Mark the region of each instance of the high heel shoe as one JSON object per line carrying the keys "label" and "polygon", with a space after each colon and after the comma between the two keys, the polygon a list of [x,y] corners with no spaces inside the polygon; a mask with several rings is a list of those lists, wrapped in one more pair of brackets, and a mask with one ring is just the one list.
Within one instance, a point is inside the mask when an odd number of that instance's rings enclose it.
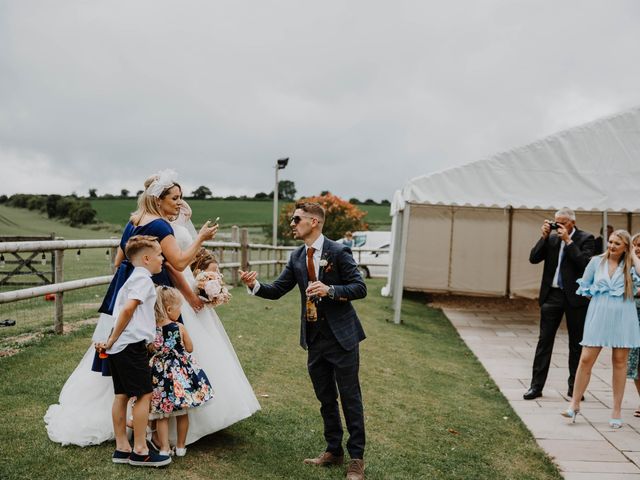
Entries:
{"label": "high heel shoe", "polygon": [[623,424],[622,419],[620,418],[611,418],[609,421],[609,426],[613,429],[618,429],[622,428]]}
{"label": "high heel shoe", "polygon": [[570,408],[566,409],[559,413],[564,417],[572,419],[571,423],[575,423],[577,417],[579,413],[579,409],[574,410]]}

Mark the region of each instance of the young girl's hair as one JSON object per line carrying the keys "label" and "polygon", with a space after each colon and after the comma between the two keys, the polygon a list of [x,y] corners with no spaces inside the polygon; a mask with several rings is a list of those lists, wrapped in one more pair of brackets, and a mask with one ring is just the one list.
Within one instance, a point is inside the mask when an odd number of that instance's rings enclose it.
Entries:
{"label": "young girl's hair", "polygon": [[181,293],[176,288],[165,286],[158,286],[156,289],[157,296],[154,310],[155,312],[156,321],[159,322],[165,320],[169,320],[169,317],[167,313],[167,307],[180,305],[184,299]]}
{"label": "young girl's hair", "polygon": [[635,233],[631,238],[631,244],[632,246],[635,245],[640,238],[640,233]]}
{"label": "young girl's hair", "polygon": [[193,272],[200,271],[204,271],[211,263],[219,264],[214,254],[210,251],[203,247],[197,252],[197,253],[190,267]]}
{"label": "young girl's hair", "polygon": [[[625,300],[633,299],[634,296],[633,291],[633,282],[631,276],[631,268],[633,264],[630,252],[632,243],[630,235],[626,230],[620,229],[615,231],[611,234],[620,238],[625,246],[625,250],[620,259],[620,262],[623,262],[623,271],[625,287],[623,296]],[[611,255],[608,249],[602,256],[601,264],[606,263]]]}

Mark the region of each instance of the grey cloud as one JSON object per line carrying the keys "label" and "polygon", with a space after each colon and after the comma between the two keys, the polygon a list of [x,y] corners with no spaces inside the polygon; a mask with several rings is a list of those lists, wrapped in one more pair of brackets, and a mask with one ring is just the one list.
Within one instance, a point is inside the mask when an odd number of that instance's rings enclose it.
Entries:
{"label": "grey cloud", "polygon": [[[339,1],[190,2],[124,1],[13,2],[0,0],[0,163],[7,168],[16,158],[39,159],[41,172],[62,172],[40,187],[65,193],[72,189],[82,193],[90,186],[116,193],[122,186],[136,191],[149,173],[170,166],[178,170],[185,186],[208,185],[221,194],[248,194],[271,189],[274,159],[284,155],[292,159],[283,176],[294,181],[300,193],[317,193],[325,188],[344,196],[387,198],[410,177],[475,160],[639,103],[640,66],[637,60],[639,4],[634,1],[511,2]],[[18,168],[3,193],[31,190]]]}

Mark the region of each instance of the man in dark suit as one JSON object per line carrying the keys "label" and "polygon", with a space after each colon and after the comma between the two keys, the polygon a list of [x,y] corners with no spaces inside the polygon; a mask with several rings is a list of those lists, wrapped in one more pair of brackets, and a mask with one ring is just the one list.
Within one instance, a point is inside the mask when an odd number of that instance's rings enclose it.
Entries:
{"label": "man in dark suit", "polygon": [[[534,359],[531,387],[522,397],[527,401],[541,396],[547,377],[556,333],[564,313],[566,317],[569,340],[569,360],[568,396],[572,396],[575,376],[581,352],[581,347],[585,318],[589,300],[585,297],[576,294],[577,286],[576,280],[582,277],[585,268],[594,253],[594,236],[575,227],[575,213],[566,207],[557,211],[555,215],[555,223],[545,220],[541,228],[542,236],[531,251],[529,260],[533,265],[545,261],[539,297],[539,302],[541,309],[540,332]],[[550,234],[554,229],[558,234]]]}
{"label": "man in dark suit", "polygon": [[362,398],[358,375],[359,369],[359,342],[365,338],[364,330],[350,301],[366,297],[367,290],[348,247],[328,239],[321,234],[325,216],[324,210],[318,203],[303,203],[297,205],[290,224],[295,238],[303,240],[304,244],[292,253],[284,270],[272,284],[262,284],[257,282],[257,272],[240,272],[241,279],[255,296],[276,300],[293,289],[297,285],[300,291],[301,309],[300,345],[308,351],[308,371],[317,397],[321,404],[320,410],[324,424],[324,436],[328,446],[318,457],[305,459],[304,464],[319,466],[338,465],[343,464],[342,427],[337,399],[339,394],[349,436],[346,446],[351,458],[347,471],[347,480],[364,480],[364,463],[365,431]]}

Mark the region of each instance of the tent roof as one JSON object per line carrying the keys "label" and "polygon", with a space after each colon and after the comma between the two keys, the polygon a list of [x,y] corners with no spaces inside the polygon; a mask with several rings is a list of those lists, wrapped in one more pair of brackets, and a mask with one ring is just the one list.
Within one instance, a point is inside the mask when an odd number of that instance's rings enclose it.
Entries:
{"label": "tent roof", "polygon": [[392,215],[403,209],[406,202],[441,205],[529,208],[534,209],[558,209],[565,206],[577,210],[640,211],[640,106],[630,110],[562,131],[527,145],[461,166],[414,178],[395,194],[391,209]]}

